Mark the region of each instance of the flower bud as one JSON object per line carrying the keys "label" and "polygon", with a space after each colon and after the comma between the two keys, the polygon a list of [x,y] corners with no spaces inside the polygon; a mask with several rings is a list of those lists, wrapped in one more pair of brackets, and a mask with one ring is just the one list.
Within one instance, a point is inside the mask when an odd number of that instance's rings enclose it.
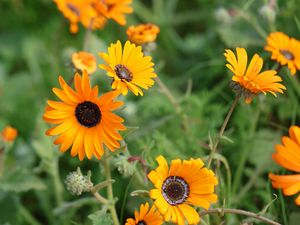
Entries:
{"label": "flower bud", "polygon": [[114,164],[117,168],[120,174],[121,174],[125,177],[127,177],[132,176],[135,170],[135,163],[131,162],[128,161],[128,156],[123,155],[119,155],[118,157],[114,159]]}
{"label": "flower bud", "polygon": [[232,23],[232,16],[231,16],[229,11],[226,9],[222,7],[221,7],[217,9],[214,14],[215,14],[215,19],[219,22],[223,24],[224,24],[228,25]]}
{"label": "flower bud", "polygon": [[93,184],[90,179],[90,174],[86,175],[88,176],[83,176],[79,167],[76,171],[69,173],[65,181],[66,187],[67,185],[67,190],[73,195],[81,195],[83,191],[84,192],[89,192],[93,186]]}
{"label": "flower bud", "polygon": [[259,12],[263,18],[269,21],[270,22],[274,22],[276,18],[276,12],[274,7],[271,6],[273,5],[267,4],[263,5],[260,9]]}

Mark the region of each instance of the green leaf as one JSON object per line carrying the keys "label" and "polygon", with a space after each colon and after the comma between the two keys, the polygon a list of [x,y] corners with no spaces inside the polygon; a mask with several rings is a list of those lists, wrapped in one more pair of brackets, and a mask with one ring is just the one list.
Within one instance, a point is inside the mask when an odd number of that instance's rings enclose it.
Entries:
{"label": "green leaf", "polygon": [[92,220],[92,224],[95,225],[112,225],[113,223],[111,216],[111,215],[106,212],[106,209],[104,209],[99,211],[98,211],[88,216],[89,219]]}

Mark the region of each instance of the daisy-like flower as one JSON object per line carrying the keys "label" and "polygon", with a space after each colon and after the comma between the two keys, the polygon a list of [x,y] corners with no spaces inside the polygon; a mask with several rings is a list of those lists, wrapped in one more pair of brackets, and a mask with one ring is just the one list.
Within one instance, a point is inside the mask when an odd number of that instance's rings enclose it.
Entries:
{"label": "daisy-like flower", "polygon": [[163,224],[163,219],[159,212],[158,212],[154,206],[153,205],[149,211],[149,205],[147,202],[146,204],[142,204],[140,207],[140,211],[139,212],[135,210],[135,219],[131,218],[128,218],[126,221],[125,225],[159,225]]}
{"label": "daisy-like flower", "polygon": [[115,20],[118,23],[123,26],[126,25],[126,19],[125,14],[129,14],[133,12],[133,8],[129,5],[132,3],[132,0],[95,0],[94,2],[94,6],[97,11],[101,14],[105,16],[106,18]]}
{"label": "daisy-like flower", "polygon": [[226,49],[224,54],[228,63],[226,67],[232,71],[234,75],[232,78],[233,83],[233,90],[244,97],[246,101],[246,103],[250,103],[256,95],[261,93],[265,94],[268,92],[276,96],[276,92],[281,93],[286,89],[285,86],[280,83],[282,81],[281,77],[277,75],[275,70],[268,70],[261,72],[263,64],[263,59],[257,54],[254,55],[250,62],[250,63],[247,69],[248,58],[246,50],[243,48],[236,48],[237,57],[230,49]]}
{"label": "daisy-like flower", "polygon": [[113,91],[102,95],[101,97],[98,97],[98,86],[91,88],[89,78],[87,72],[83,71],[82,77],[78,74],[76,74],[74,79],[75,87],[74,91],[64,80],[60,75],[59,80],[61,89],[53,88],[53,91],[61,101],[47,101],[48,105],[43,117],[47,123],[58,125],[49,129],[46,134],[51,136],[58,135],[58,138],[53,142],[56,144],[60,144],[60,150],[64,152],[71,147],[71,156],[76,156],[77,154],[82,161],[86,154],[88,159],[91,159],[93,154],[99,160],[104,153],[103,146],[104,143],[111,152],[120,147],[119,140],[122,140],[122,136],[117,131],[126,129],[122,123],[124,119],[110,112],[121,106],[124,103],[119,101],[114,101],[115,98],[119,93]]}
{"label": "daisy-like flower", "polygon": [[159,165],[156,169],[151,171],[148,175],[148,177],[154,185],[156,187],[150,191],[150,197],[155,200],[154,204],[164,217],[165,221],[172,221],[180,225],[185,225],[185,218],[189,224],[198,224],[200,220],[199,214],[197,212],[190,204],[208,209],[211,203],[215,203],[217,200],[217,196],[214,192],[214,188],[218,183],[217,179],[212,171],[204,167],[204,163],[201,159],[179,160],[181,159],[172,160],[170,167],[168,165],[166,160],[162,155],[156,158]]}
{"label": "daisy-like flower", "polygon": [[16,138],[18,134],[17,130],[14,128],[10,126],[6,126],[2,131],[1,134],[0,132],[3,141],[6,142],[13,142]]}
{"label": "daisy-like flower", "polygon": [[[282,139],[282,144],[277,145],[275,146],[276,152],[272,156],[273,160],[278,164],[288,170],[298,173],[299,174],[285,175],[277,175],[270,173],[269,176],[272,182],[272,186],[277,189],[282,189],[284,195],[289,196],[294,195],[300,192],[300,127],[296,126],[292,126],[289,130],[289,137],[285,136]],[[295,200],[296,205],[300,205],[300,196],[299,194]]]}
{"label": "daisy-like flower", "polygon": [[268,36],[267,40],[267,44],[264,48],[265,50],[270,52],[272,53],[271,58],[272,60],[276,60],[281,66],[287,65],[292,75],[293,75],[297,72],[295,71],[300,69],[300,41],[297,40],[293,38],[291,38],[285,34],[281,32],[273,32]]}
{"label": "daisy-like flower", "polygon": [[141,46],[137,46],[127,41],[122,51],[122,46],[119,40],[116,44],[112,44],[108,49],[108,53],[100,53],[100,55],[103,59],[107,65],[101,64],[99,67],[107,71],[107,75],[113,78],[112,87],[113,89],[120,90],[123,95],[127,94],[129,89],[136,95],[143,95],[143,91],[139,87],[146,89],[150,87],[154,84],[154,80],[152,78],[156,77],[156,75],[153,68],[154,64],[151,57],[143,55]]}
{"label": "daisy-like flower", "polygon": [[88,74],[91,74],[95,72],[96,70],[97,65],[96,61],[96,57],[92,54],[88,52],[81,51],[72,54],[72,62],[75,68],[82,71],[86,70]]}
{"label": "daisy-like flower", "polygon": [[157,36],[160,31],[159,27],[153,24],[147,23],[149,24],[142,24],[135,26],[129,26],[126,32],[129,40],[134,43],[138,45],[141,45],[146,43],[153,42],[156,40]]}

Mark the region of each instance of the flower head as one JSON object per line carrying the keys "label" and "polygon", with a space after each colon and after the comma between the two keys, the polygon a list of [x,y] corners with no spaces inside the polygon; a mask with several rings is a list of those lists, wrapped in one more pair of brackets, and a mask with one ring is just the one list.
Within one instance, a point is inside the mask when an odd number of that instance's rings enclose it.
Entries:
{"label": "flower head", "polygon": [[[273,160],[278,164],[288,170],[294,171],[299,174],[285,175],[277,175],[270,173],[269,176],[272,182],[272,187],[283,190],[283,194],[288,196],[296,194],[300,192],[300,133],[300,127],[296,126],[292,126],[289,130],[289,137],[285,136],[282,139],[282,144],[277,145],[275,146],[276,152],[272,156]],[[300,193],[295,200],[296,205],[300,205]]]}
{"label": "flower head", "polygon": [[224,54],[228,63],[226,67],[231,70],[234,74],[232,78],[234,90],[245,97],[247,103],[250,103],[252,101],[253,97],[260,93],[266,94],[268,91],[276,97],[276,92],[282,93],[286,89],[285,86],[280,83],[282,81],[281,77],[276,75],[276,70],[268,70],[260,73],[263,65],[263,59],[257,54],[254,55],[250,62],[249,66],[247,67],[248,58],[246,50],[243,48],[236,48],[237,57],[230,49],[226,49]]}
{"label": "flower head", "polygon": [[82,71],[85,70],[86,70],[88,74],[91,74],[95,72],[97,67],[96,58],[93,54],[87,52],[81,51],[79,52],[73,53],[72,58],[72,62],[75,68]]}
{"label": "flower head", "polygon": [[103,1],[98,1],[94,2],[94,6],[97,11],[101,14],[105,16],[106,18],[115,20],[118,23],[123,26],[126,25],[126,21],[125,14],[129,14],[133,12],[133,8],[129,5],[132,3],[132,0],[101,0]]}
{"label": "flower head", "polygon": [[123,119],[111,112],[121,106],[123,102],[117,101],[113,101],[119,93],[112,91],[98,97],[98,85],[92,88],[90,85],[90,81],[87,72],[83,71],[82,77],[78,74],[76,74],[74,79],[75,85],[75,90],[72,89],[64,80],[60,75],[59,80],[61,89],[53,88],[53,91],[61,101],[47,101],[48,105],[43,117],[47,123],[58,125],[49,129],[45,134],[52,136],[59,135],[57,139],[53,142],[56,144],[60,144],[60,149],[63,153],[72,146],[71,151],[71,156],[75,156],[78,155],[81,161],[86,155],[89,160],[93,155],[99,160],[104,153],[103,146],[104,143],[111,152],[120,147],[119,140],[123,140],[117,130],[126,130],[125,126],[122,124]]}
{"label": "flower head", "polygon": [[149,56],[145,56],[143,55],[141,46],[137,46],[127,41],[123,50],[120,40],[116,44],[112,44],[108,49],[108,53],[100,53],[100,55],[104,60],[106,64],[101,64],[99,67],[107,71],[107,75],[113,78],[112,87],[114,89],[121,91],[123,95],[127,94],[129,89],[136,95],[143,95],[143,91],[139,87],[146,89],[150,87],[154,84],[154,80],[152,78],[156,77],[153,67],[152,58]]}
{"label": "flower head", "polygon": [[264,48],[265,50],[270,52],[272,53],[271,58],[272,60],[276,60],[281,66],[287,65],[290,71],[293,76],[296,72],[296,70],[300,70],[300,41],[297,40],[293,38],[291,38],[285,34],[281,32],[273,32],[268,36],[267,40],[267,44]]}
{"label": "flower head", "polygon": [[129,26],[126,32],[129,40],[133,43],[138,44],[136,45],[141,45],[146,43],[153,42],[156,40],[157,36],[160,31],[159,27],[153,24],[147,23],[149,24],[142,24],[135,26]]}
{"label": "flower head", "polygon": [[125,225],[160,225],[164,222],[163,221],[162,217],[159,212],[157,212],[155,207],[153,205],[149,211],[149,205],[147,202],[146,204],[142,204],[140,207],[140,211],[135,211],[135,219],[131,218],[128,218],[126,221]]}
{"label": "flower head", "polygon": [[170,167],[168,165],[166,160],[162,155],[156,158],[159,165],[156,169],[151,171],[148,175],[148,177],[154,185],[156,187],[150,191],[150,197],[155,200],[154,204],[164,217],[165,221],[169,221],[170,220],[180,225],[185,225],[185,218],[189,224],[197,224],[200,220],[199,214],[197,212],[190,204],[208,209],[211,203],[215,203],[217,200],[217,196],[214,192],[214,188],[218,182],[213,171],[204,168],[204,164],[201,159],[179,160],[181,159],[172,160]]}
{"label": "flower head", "polygon": [[6,142],[13,142],[16,138],[18,134],[18,131],[14,128],[10,126],[6,126],[0,133],[3,141]]}

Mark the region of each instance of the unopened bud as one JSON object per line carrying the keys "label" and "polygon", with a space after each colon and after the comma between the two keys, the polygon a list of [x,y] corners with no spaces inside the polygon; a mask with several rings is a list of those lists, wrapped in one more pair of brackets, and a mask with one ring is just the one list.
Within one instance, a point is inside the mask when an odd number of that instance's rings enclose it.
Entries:
{"label": "unopened bud", "polygon": [[274,22],[276,18],[276,13],[275,8],[270,5],[271,4],[265,4],[267,5],[263,5],[260,9],[259,12],[263,18],[269,21],[270,22]]}
{"label": "unopened bud", "polygon": [[217,21],[223,24],[224,24],[228,25],[232,23],[232,16],[231,16],[229,11],[226,9],[222,7],[218,8],[215,12],[215,17]]}
{"label": "unopened bud", "polygon": [[66,187],[67,185],[67,190],[73,195],[81,195],[83,191],[84,192],[89,192],[93,186],[93,184],[90,179],[90,174],[89,174],[86,176],[84,176],[81,172],[80,168],[78,168],[77,171],[76,171],[69,173],[65,181]]}
{"label": "unopened bud", "polygon": [[123,155],[119,155],[118,157],[114,159],[114,164],[117,168],[120,174],[121,174],[125,177],[127,177],[132,176],[135,170],[135,163],[133,162],[129,162],[128,160],[128,156]]}

